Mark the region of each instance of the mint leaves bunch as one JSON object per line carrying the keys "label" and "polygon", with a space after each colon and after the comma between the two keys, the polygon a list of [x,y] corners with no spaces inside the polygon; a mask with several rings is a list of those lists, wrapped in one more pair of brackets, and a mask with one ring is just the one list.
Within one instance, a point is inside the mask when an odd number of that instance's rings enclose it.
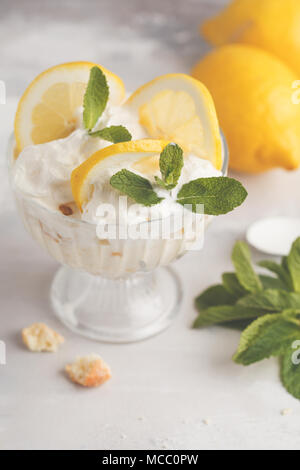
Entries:
{"label": "mint leaves bunch", "polygon": [[[247,192],[240,182],[234,179],[226,177],[211,177],[207,178],[199,178],[184,184],[178,192],[176,202],[182,205],[189,205],[193,212],[197,212],[197,205],[204,204],[204,213],[210,215],[216,215],[225,214],[242,204],[247,196]],[[158,196],[149,180],[136,174],[126,169],[123,169],[111,177],[110,183],[113,187],[131,198],[136,202],[148,206],[152,206],[160,202],[164,199]],[[184,162],[182,149],[176,143],[170,143],[161,151],[159,162],[161,177],[155,177],[156,185],[170,191],[176,187],[180,177]]]}
{"label": "mint leaves bunch", "polygon": [[88,130],[88,134],[93,137],[97,137],[108,141],[114,143],[129,141],[133,138],[130,133],[124,126],[110,126],[100,130],[92,131],[105,109],[109,98],[109,89],[105,75],[99,67],[95,66],[91,68],[90,75],[86,91],[84,96],[83,111],[83,121],[85,128]]}
{"label": "mint leaves bunch", "polygon": [[283,258],[279,264],[269,260],[260,262],[259,266],[269,271],[272,275],[259,275],[255,272],[251,263],[250,251],[246,243],[240,241],[235,244],[232,254],[232,259],[236,272],[224,273],[222,277],[222,284],[215,285],[209,288],[196,298],[195,302],[199,315],[194,324],[195,329],[218,324],[235,328],[244,329],[241,336],[239,345],[233,359],[237,364],[249,365],[275,355],[280,358],[281,380],[287,391],[300,400],[300,366],[299,361],[291,361],[296,353],[294,343],[300,340],[300,237],[294,243],[288,256]]}

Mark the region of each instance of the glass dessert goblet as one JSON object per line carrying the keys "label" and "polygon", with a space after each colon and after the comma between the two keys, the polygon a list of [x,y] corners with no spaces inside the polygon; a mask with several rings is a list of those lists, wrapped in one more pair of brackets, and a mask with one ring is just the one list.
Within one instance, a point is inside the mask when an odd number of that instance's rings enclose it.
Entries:
{"label": "glass dessert goblet", "polygon": [[[169,264],[188,251],[191,242],[183,237],[176,239],[139,239],[99,238],[95,224],[47,208],[33,198],[28,196],[18,189],[11,178],[11,182],[18,211],[27,230],[36,241],[54,258],[63,265],[56,274],[51,287],[51,300],[54,312],[61,321],[74,332],[96,340],[117,343],[137,341],[153,336],[169,326],[179,310],[182,297],[182,290],[179,278]],[[222,175],[227,175],[228,155],[226,142],[222,135],[223,151]],[[8,152],[9,170],[12,175],[14,162],[14,140],[11,139]],[[204,216],[205,227],[211,220],[212,216]]]}

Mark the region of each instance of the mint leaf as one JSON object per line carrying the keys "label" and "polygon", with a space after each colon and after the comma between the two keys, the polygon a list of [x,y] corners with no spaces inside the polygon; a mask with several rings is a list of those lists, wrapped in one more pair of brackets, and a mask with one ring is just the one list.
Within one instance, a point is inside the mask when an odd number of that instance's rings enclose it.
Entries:
{"label": "mint leaf", "polygon": [[89,132],[89,135],[93,137],[97,137],[110,142],[115,143],[126,142],[132,140],[132,136],[130,133],[124,126],[120,125],[121,126],[112,126],[101,129],[93,132]]}
{"label": "mint leaf", "polygon": [[231,322],[236,320],[255,319],[264,313],[259,309],[255,309],[245,308],[241,306],[236,306],[224,305],[222,306],[218,306],[210,307],[200,313],[193,325],[194,328],[201,328],[218,324]]}
{"label": "mint leaf", "polygon": [[260,262],[259,261],[258,265],[276,274],[280,280],[284,283],[287,288],[292,288],[290,275],[289,274],[287,270],[281,265],[280,265],[275,262],[268,260],[264,260]]}
{"label": "mint leaf", "polygon": [[288,256],[283,256],[281,262],[281,267],[284,269],[286,277],[286,282],[289,290],[293,291],[294,290],[292,278],[289,270],[288,261]]}
{"label": "mint leaf", "polygon": [[262,267],[276,274],[279,278],[284,279],[286,273],[283,267],[275,262],[270,260],[264,260],[259,262],[258,261],[258,266]]}
{"label": "mint leaf", "polygon": [[212,177],[208,178],[199,178],[191,181],[183,185],[178,194],[177,198],[177,202],[183,205],[192,204],[192,210],[196,213],[196,204],[204,204],[204,213],[210,215],[216,215],[225,214],[231,211],[242,203],[247,198],[247,193],[241,183],[234,179],[226,177]]}
{"label": "mint leaf", "polygon": [[284,352],[299,335],[300,331],[300,323],[291,312],[284,312],[279,314],[269,314],[257,319],[248,327],[244,331],[241,336],[240,342],[237,351],[233,357],[234,361],[239,364],[248,365],[273,356],[278,356],[284,353]]}
{"label": "mint leaf", "polygon": [[110,182],[111,186],[118,190],[124,194],[130,197],[138,203],[147,206],[151,206],[159,203],[163,198],[158,197],[152,187],[151,183],[146,179],[126,169],[123,169],[111,177]]}
{"label": "mint leaf", "polygon": [[174,143],[169,143],[163,150],[160,155],[159,166],[160,164],[160,170],[162,175],[162,179],[155,177],[157,184],[158,184],[168,190],[172,189],[176,186],[180,176],[184,164],[183,155],[183,151],[178,145]]}
{"label": "mint leaf", "polygon": [[226,290],[234,296],[236,300],[248,294],[248,291],[245,289],[243,287],[239,282],[237,277],[235,273],[223,273],[222,278],[223,285]]}
{"label": "mint leaf", "polygon": [[251,308],[260,308],[267,311],[278,312],[289,309],[300,309],[300,294],[298,293],[289,292],[282,290],[278,290],[271,289],[246,296],[238,301],[238,305]]}
{"label": "mint leaf", "polygon": [[258,276],[255,272],[252,266],[251,262],[250,251],[248,245],[242,241],[238,241],[234,246],[232,254],[232,260],[235,267],[237,277],[241,285],[247,290],[251,292],[256,292],[262,290],[262,285],[260,280]]}
{"label": "mint leaf", "polygon": [[[243,288],[239,282],[237,277],[235,273],[231,273],[223,273],[222,277],[223,285],[229,293],[230,292],[236,296],[236,300],[240,298],[249,294],[249,291]],[[287,290],[285,285],[277,278],[263,275],[258,275],[264,289],[272,289]]]}
{"label": "mint leaf", "polygon": [[248,319],[242,320],[244,319],[238,320],[234,320],[230,322],[224,323],[220,323],[219,326],[229,329],[237,330],[241,332],[242,331],[246,328],[253,322],[253,317],[252,319]]}
{"label": "mint leaf", "polygon": [[87,87],[84,97],[83,109],[83,122],[86,129],[92,129],[95,125],[102,114],[106,106],[108,100],[109,94],[109,89],[105,75],[99,67],[95,66],[91,68],[90,73],[89,81]]}
{"label": "mint leaf", "polygon": [[287,273],[289,273],[288,260],[288,256],[283,256],[281,262],[282,269],[283,267]]}
{"label": "mint leaf", "polygon": [[282,283],[279,279],[274,277],[263,275],[259,275],[259,278],[262,284],[264,289],[274,289],[287,290],[287,289],[286,285]]}
{"label": "mint leaf", "polygon": [[195,299],[195,303],[198,310],[206,309],[209,307],[223,305],[233,305],[236,300],[235,296],[231,294],[221,285],[215,285],[207,289],[200,295]]}
{"label": "mint leaf", "polygon": [[297,238],[293,244],[290,252],[287,259],[287,263],[290,275],[291,275],[293,287],[296,292],[300,292],[300,237],[298,238]]}
{"label": "mint leaf", "polygon": [[[293,362],[293,355],[297,356],[297,351],[290,346],[285,351],[281,358],[280,365],[281,372],[280,374],[282,383],[288,392],[296,398],[300,400],[300,364],[297,364]],[[298,338],[300,341],[300,333]]]}

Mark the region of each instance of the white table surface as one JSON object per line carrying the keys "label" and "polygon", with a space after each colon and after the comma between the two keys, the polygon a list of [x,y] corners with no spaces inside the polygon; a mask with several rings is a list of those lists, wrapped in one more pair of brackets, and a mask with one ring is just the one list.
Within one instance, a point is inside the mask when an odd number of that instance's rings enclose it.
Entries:
{"label": "white table surface", "polygon": [[[260,176],[238,176],[248,189],[249,197],[244,205],[229,215],[216,219],[207,233],[204,251],[184,257],[174,265],[184,285],[184,301],[179,315],[171,328],[158,336],[144,342],[127,345],[112,345],[93,342],[74,335],[56,320],[49,304],[49,286],[58,265],[31,240],[18,219],[8,187],[5,165],[4,150],[8,134],[11,130],[16,98],[38,71],[52,64],[80,58],[98,61],[122,75],[130,89],[156,75],[172,71],[187,71],[205,47],[199,38],[196,27],[202,17],[207,16],[219,2],[203,1],[141,2],[91,1],[89,9],[78,1],[67,2],[59,19],[58,7],[62,2],[40,2],[29,0],[13,10],[9,1],[3,0],[0,9],[0,51],[1,61],[0,78],[6,81],[8,93],[7,105],[0,105],[0,178],[1,226],[0,239],[0,337],[7,345],[7,365],[0,367],[0,449],[294,449],[300,447],[300,403],[285,392],[279,381],[277,361],[271,360],[245,368],[234,364],[230,359],[238,343],[239,333],[219,328],[194,331],[190,327],[195,315],[193,299],[203,289],[219,280],[222,272],[231,269],[230,252],[235,240],[243,238],[248,224],[261,216],[280,215],[299,216],[300,172],[288,173],[279,170]],[[69,382],[63,371],[65,365],[76,356],[92,352],[98,353],[110,364],[113,374],[112,380],[98,389],[84,389]],[[34,354],[26,350],[20,339],[21,328],[37,321],[44,321],[64,335],[67,341],[57,354]],[[280,411],[291,407],[292,414],[283,417]],[[262,255],[254,253],[255,260]],[[211,424],[203,424],[207,418]]]}

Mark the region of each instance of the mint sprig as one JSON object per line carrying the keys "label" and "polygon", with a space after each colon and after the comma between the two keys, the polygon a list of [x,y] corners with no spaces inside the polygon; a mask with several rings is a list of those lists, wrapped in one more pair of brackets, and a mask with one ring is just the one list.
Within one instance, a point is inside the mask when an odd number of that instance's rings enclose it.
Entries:
{"label": "mint sprig", "polygon": [[105,75],[99,67],[95,66],[90,69],[90,75],[86,91],[84,97],[83,108],[84,106],[83,115],[83,122],[86,129],[91,130],[96,124],[106,107],[108,101],[109,95],[109,89]]}
{"label": "mint sprig", "polygon": [[199,314],[194,323],[194,328],[201,328],[213,325],[221,325],[234,328],[239,327],[246,327],[241,336],[239,345],[233,359],[237,364],[248,365],[273,356],[280,357],[281,379],[287,391],[300,400],[300,365],[294,364],[292,358],[295,351],[292,347],[295,340],[300,340],[300,237],[295,240],[288,257],[283,257],[281,264],[269,261],[263,261],[258,264],[272,272],[274,276],[259,275],[255,273],[251,261],[249,247],[243,242],[237,242],[233,249],[232,258],[236,271],[235,273],[224,273],[222,277],[223,283],[207,289],[195,299],[195,304]]}
{"label": "mint sprig", "polygon": [[153,188],[150,182],[146,179],[126,169],[123,169],[111,177],[110,182],[111,186],[133,199],[136,202],[145,206],[150,206],[158,204],[163,198],[158,197]]}
{"label": "mint sprig", "polygon": [[155,179],[157,184],[164,188],[168,190],[175,188],[177,184],[184,164],[183,157],[183,151],[178,145],[174,143],[170,143],[165,147],[161,153],[159,162],[162,179],[156,176]]}
{"label": "mint sprig", "polygon": [[[204,214],[217,215],[225,214],[243,203],[248,194],[242,184],[232,178],[222,177],[212,177],[210,178],[199,178],[183,185],[178,193],[176,202],[182,205],[191,208],[193,212],[198,212],[198,205],[204,205]],[[177,185],[183,165],[183,153],[181,149],[178,145],[173,143],[166,146],[160,154],[160,167],[162,178],[155,177],[156,183],[166,189],[171,190]],[[154,197],[155,192],[149,180],[144,179],[145,197],[142,197],[142,187],[140,187],[138,192],[130,187],[131,182],[125,180],[123,175],[131,175],[132,182],[137,181],[137,175],[127,170],[123,169],[115,175],[117,177],[111,179],[111,185],[132,198],[137,202],[146,206],[157,204],[164,198]],[[150,187],[152,192],[149,193]]]}
{"label": "mint sprig", "polygon": [[121,126],[110,126],[93,132],[89,132],[89,135],[93,137],[97,137],[102,139],[113,143],[117,143],[131,141],[132,137],[130,133],[125,127],[120,125]]}

